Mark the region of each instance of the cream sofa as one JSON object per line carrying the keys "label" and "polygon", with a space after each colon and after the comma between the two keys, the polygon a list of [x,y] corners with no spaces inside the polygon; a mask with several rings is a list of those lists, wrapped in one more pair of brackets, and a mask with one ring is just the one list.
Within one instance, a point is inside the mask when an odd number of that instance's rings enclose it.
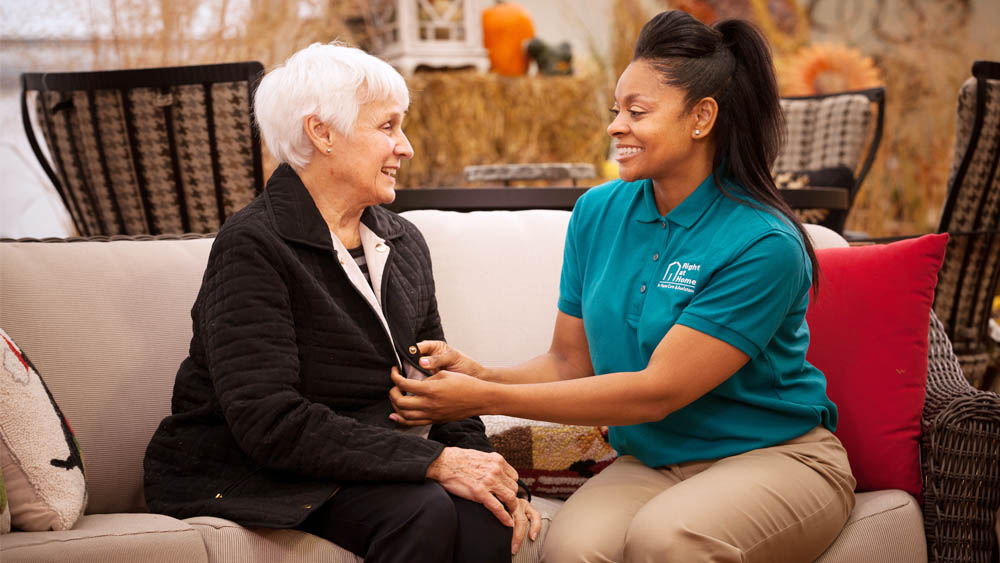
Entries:
{"label": "cream sofa", "polygon": [[[56,532],[17,532],[2,536],[1,561],[182,561],[186,563],[234,561],[356,562],[361,560],[323,539],[292,530],[247,529],[220,518],[201,517],[182,520],[145,512],[142,490],[142,457],[149,437],[168,411],[174,375],[187,350],[191,331],[189,311],[198,290],[212,238],[191,237],[181,239],[0,243],[0,324],[32,358],[77,434],[86,464],[89,496],[86,513],[72,530]],[[452,343],[487,364],[505,364],[546,350],[554,323],[562,246],[569,215],[568,211],[460,212],[412,211],[403,214],[424,232],[432,253],[440,309],[445,331]],[[927,561],[922,511],[913,497],[897,489],[859,494],[856,508],[842,534],[820,560],[826,562],[900,562]],[[534,502],[547,518],[539,542],[525,545],[514,561],[536,561],[548,522],[561,502],[537,497]],[[820,246],[847,245],[840,237],[821,228],[810,231]]]}

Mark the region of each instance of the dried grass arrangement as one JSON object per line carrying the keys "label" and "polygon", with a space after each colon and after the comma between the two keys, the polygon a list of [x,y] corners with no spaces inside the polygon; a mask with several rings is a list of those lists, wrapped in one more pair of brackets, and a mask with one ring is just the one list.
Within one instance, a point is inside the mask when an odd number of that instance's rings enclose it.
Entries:
{"label": "dried grass arrangement", "polygon": [[603,79],[593,76],[553,76],[507,77],[470,71],[418,73],[408,79],[411,90],[411,102],[404,129],[414,148],[416,157],[400,169],[400,185],[411,188],[464,185],[462,170],[466,165],[530,162],[587,162],[598,166],[605,160],[608,143]]}
{"label": "dried grass arrangement", "polygon": [[[244,2],[233,0],[107,0],[108,36],[97,32],[91,46],[96,68],[132,68],[258,60],[268,68],[282,61],[296,51],[314,42],[327,42],[338,37],[354,44],[368,33],[362,20],[368,9],[365,0],[251,0]],[[359,25],[351,25],[352,21],[362,21]]]}

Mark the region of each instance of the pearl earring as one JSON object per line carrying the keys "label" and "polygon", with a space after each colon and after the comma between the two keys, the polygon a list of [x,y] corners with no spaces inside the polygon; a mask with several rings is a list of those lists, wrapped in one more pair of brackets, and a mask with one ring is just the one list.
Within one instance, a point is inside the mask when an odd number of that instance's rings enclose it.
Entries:
{"label": "pearl earring", "polygon": [[696,136],[700,135],[700,131],[699,129],[695,129],[694,131],[694,135]]}
{"label": "pearl earring", "polygon": [[327,147],[326,151],[328,154],[332,152],[332,148]]}

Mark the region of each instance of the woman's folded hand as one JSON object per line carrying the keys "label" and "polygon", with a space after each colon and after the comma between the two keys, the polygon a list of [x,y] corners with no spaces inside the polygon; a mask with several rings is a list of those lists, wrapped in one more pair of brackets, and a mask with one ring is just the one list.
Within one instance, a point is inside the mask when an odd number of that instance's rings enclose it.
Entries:
{"label": "woman's folded hand", "polygon": [[526,532],[532,541],[536,540],[540,531],[542,522],[540,513],[525,499],[519,497],[517,508],[513,513],[515,522],[513,531],[511,551],[512,555],[516,554],[521,546]]}
{"label": "woman's folded hand", "polygon": [[506,526],[514,528],[515,520],[511,513],[517,514],[520,499],[516,498],[518,473],[500,454],[455,447],[445,447],[440,454],[429,466],[426,474],[427,478],[437,481],[449,493],[483,505],[489,510]]}

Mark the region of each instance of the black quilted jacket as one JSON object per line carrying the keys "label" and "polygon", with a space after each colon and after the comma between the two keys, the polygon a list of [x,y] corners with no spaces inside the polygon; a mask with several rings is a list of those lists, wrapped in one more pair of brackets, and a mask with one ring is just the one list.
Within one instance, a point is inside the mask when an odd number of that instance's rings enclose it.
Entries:
{"label": "black quilted jacket", "polygon": [[[433,426],[428,439],[398,431],[390,420],[389,371],[397,360],[381,322],[338,263],[327,226],[300,179],[285,164],[275,171],[262,195],[226,221],[214,242],[197,300],[192,308],[193,334],[188,358],[180,366],[173,391],[172,412],[157,428],[145,455],[145,494],[149,510],[182,518],[202,515],[223,517],[248,526],[293,527],[333,494],[342,481],[420,481],[443,447],[454,446],[491,451],[479,418]],[[370,207],[362,214],[362,222],[386,241],[391,250],[383,274],[383,312],[390,326],[399,357],[414,363],[411,346],[420,340],[444,338],[436,306],[429,253],[421,234],[410,222],[382,208]]]}

